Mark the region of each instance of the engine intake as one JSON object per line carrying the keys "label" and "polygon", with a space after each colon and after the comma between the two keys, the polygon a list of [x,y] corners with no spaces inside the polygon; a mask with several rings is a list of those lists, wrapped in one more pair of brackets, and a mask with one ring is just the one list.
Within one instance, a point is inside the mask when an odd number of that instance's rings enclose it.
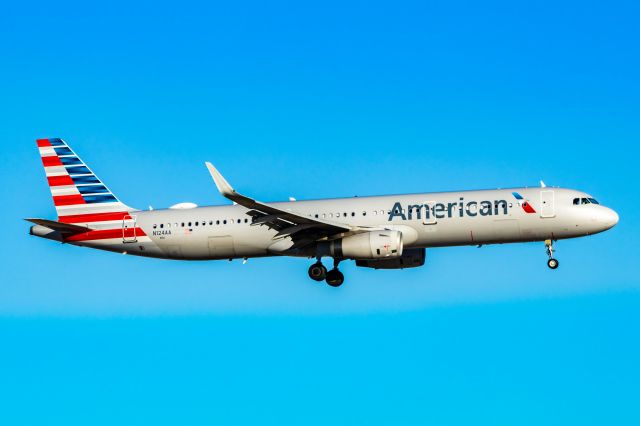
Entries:
{"label": "engine intake", "polygon": [[357,234],[329,242],[329,251],[332,257],[337,258],[360,259],[378,259],[393,258],[402,256],[403,248],[402,233],[394,230],[374,231]]}

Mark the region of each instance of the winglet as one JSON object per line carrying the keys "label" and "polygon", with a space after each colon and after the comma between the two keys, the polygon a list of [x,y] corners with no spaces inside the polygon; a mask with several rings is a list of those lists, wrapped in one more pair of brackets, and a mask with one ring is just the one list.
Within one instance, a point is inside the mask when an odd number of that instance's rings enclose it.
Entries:
{"label": "winglet", "polygon": [[350,226],[318,219],[313,219],[309,217],[293,212],[289,209],[285,210],[268,204],[262,203],[251,198],[238,193],[232,187],[211,163],[205,162],[206,165],[220,193],[226,198],[250,210],[256,210],[259,212],[258,217],[269,217],[280,224],[292,225],[312,225],[321,229],[325,232],[329,232],[331,235],[341,232],[348,232],[354,230]]}
{"label": "winglet", "polygon": [[236,194],[235,190],[231,186],[215,167],[209,162],[205,162],[206,165],[219,191],[224,197],[228,198],[232,197]]}

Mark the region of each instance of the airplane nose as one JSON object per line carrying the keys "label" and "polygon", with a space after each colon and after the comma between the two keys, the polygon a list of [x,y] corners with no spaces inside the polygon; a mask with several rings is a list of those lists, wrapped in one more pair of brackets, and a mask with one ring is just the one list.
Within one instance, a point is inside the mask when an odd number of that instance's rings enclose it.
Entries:
{"label": "airplane nose", "polygon": [[611,220],[612,226],[615,226],[619,221],[619,216],[612,208],[611,210],[612,216]]}
{"label": "airplane nose", "polygon": [[601,220],[602,222],[606,227],[606,229],[609,229],[616,225],[619,221],[619,215],[612,209],[605,207],[602,212],[601,216]]}

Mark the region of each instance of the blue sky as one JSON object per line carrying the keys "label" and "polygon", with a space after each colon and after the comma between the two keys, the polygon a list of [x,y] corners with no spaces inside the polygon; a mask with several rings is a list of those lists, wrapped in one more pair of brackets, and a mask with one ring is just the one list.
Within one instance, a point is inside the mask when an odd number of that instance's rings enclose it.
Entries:
{"label": "blue sky", "polygon": [[[0,292],[0,401],[1,424],[82,424],[99,413],[103,423],[256,423],[287,422],[326,423],[551,424],[637,424],[640,297],[636,160],[640,138],[640,70],[637,2],[452,2],[325,2],[313,5],[294,2],[93,4],[59,2],[4,5],[0,20],[0,115],[8,153],[0,158],[0,171],[9,205],[0,215],[5,224]],[[183,263],[134,258],[55,244],[29,237],[25,217],[56,217],[33,140],[40,137],[63,137],[125,203],[139,208],[164,207],[183,201],[223,205],[203,163],[212,160],[236,188],[263,201],[533,185],[543,178],[548,184],[585,190],[620,213],[620,225],[605,234],[558,243],[559,270],[547,270],[543,244],[429,249],[425,268],[401,271],[369,271],[345,263],[346,285],[336,291],[306,278],[307,260],[266,259],[237,262]]]}

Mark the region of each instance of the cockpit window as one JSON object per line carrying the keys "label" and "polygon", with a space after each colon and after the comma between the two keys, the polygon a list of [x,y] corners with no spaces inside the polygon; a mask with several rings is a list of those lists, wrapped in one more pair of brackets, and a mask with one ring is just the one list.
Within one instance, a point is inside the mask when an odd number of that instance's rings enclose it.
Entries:
{"label": "cockpit window", "polygon": [[573,203],[574,205],[589,204],[599,204],[599,203],[596,199],[592,198],[575,198],[573,199]]}

